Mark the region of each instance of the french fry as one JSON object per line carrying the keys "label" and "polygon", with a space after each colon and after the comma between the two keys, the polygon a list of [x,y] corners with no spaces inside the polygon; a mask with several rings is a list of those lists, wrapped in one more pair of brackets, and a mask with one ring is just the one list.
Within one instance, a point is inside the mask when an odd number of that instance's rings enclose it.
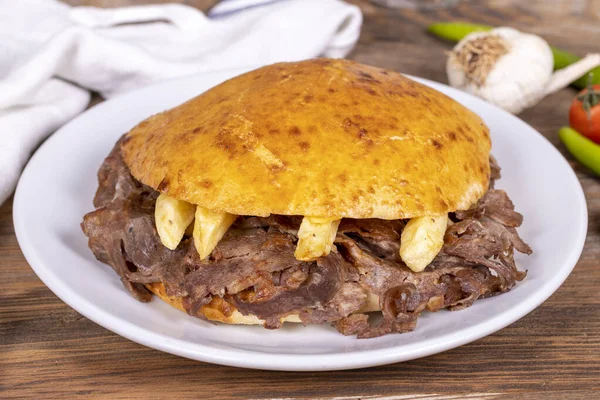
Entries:
{"label": "french fry", "polygon": [[414,272],[420,272],[424,270],[438,254],[444,243],[444,236],[448,222],[448,218],[446,214],[441,216],[425,216],[413,218],[407,223],[401,235],[400,256],[406,265]]}
{"label": "french fry", "polygon": [[315,259],[329,254],[336,236],[337,230],[341,220],[332,220],[314,217],[306,217],[305,215],[298,231],[298,239],[297,247],[294,254],[296,259],[304,261],[311,261]]}
{"label": "french fry", "polygon": [[160,194],[156,200],[155,211],[155,222],[157,231],[163,245],[172,250],[176,249],[180,242],[187,228],[194,219],[195,206],[187,202],[175,199],[164,194]]}
{"label": "french fry", "polygon": [[200,206],[196,207],[193,237],[195,246],[202,260],[208,257],[236,219],[236,215],[223,212],[215,212]]}

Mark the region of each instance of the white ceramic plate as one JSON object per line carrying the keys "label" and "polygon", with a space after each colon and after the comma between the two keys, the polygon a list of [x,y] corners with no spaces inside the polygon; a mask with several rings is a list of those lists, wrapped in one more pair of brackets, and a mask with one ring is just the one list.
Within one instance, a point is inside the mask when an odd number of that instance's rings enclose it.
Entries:
{"label": "white ceramic plate", "polygon": [[561,285],[575,265],[582,250],[587,228],[587,208],[581,187],[571,168],[555,148],[537,132],[521,120],[481,100],[435,82],[419,80],[454,98],[479,114],[491,128],[494,154],[502,168],[502,178],[497,186],[507,190],[517,208],[525,217],[520,233],[535,251],[531,257],[517,255],[518,267],[530,270],[527,278],[510,292],[497,297],[478,301],[470,308],[455,312],[423,313],[414,332],[365,340],[345,337],[328,326],[287,326],[281,330],[271,331],[258,327],[216,325],[190,317],[158,300],[145,304],[137,302],[124,288],[111,268],[95,260],[80,227],[83,215],[93,209],[92,199],[97,187],[96,172],[118,138],[139,122],[152,114],[174,106],[243,71],[231,70],[163,83],[127,94],[99,104],[63,127],[41,146],[26,168],[19,183],[14,202],[14,223],[20,246],[33,269],[53,292],[77,311],[99,324],[131,340],[159,350],[202,361],[241,367],[280,370],[330,370],[366,367],[413,359],[444,351],[473,341],[505,327],[530,312],[545,300]]}

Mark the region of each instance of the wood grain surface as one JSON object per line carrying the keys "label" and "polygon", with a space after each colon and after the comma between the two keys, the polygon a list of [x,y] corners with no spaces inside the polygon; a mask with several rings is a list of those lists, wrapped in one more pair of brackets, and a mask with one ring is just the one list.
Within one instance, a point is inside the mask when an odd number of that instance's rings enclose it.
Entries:
{"label": "wood grain surface", "polygon": [[[425,399],[600,399],[600,181],[572,162],[584,187],[589,209],[589,231],[583,255],[571,276],[551,298],[526,317],[497,333],[460,348],[418,360],[369,369],[320,373],[290,373],[247,370],[200,363],[149,349],[125,339],[84,318],[56,297],[33,273],[20,251],[14,233],[11,214],[12,198],[0,207],[0,398],[104,398],[115,399],[154,398],[169,399],[192,398],[244,399],[248,398]],[[600,50],[600,1],[564,0],[556,1],[528,0],[463,1],[455,8],[424,11],[379,8],[363,0],[351,0],[362,8],[366,19],[359,44],[349,58],[363,62],[445,82],[444,53],[450,46],[427,35],[423,29],[428,23],[443,20],[461,20],[498,25],[510,25],[540,34],[554,44],[579,54]],[[522,118],[542,133],[566,155],[557,138],[557,129],[567,123],[568,106],[576,91],[565,89],[522,114]],[[70,0],[72,4],[116,6],[151,2],[134,0]],[[205,10],[216,1],[184,1]]]}

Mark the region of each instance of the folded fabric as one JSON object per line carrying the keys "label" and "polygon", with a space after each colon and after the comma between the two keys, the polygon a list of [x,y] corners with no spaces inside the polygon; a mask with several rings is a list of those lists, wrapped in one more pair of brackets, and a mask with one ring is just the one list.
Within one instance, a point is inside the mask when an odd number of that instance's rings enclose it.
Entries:
{"label": "folded fabric", "polygon": [[242,66],[259,66],[281,61],[292,61],[320,56],[343,57],[352,49],[359,36],[362,16],[359,9],[340,0],[224,0],[212,9],[208,17],[194,8],[177,4],[154,5],[107,9],[84,7],[73,8],[53,0],[0,0],[0,204],[10,195],[29,156],[43,139],[86,108],[92,91],[97,91],[105,98],[161,80],[187,75]]}

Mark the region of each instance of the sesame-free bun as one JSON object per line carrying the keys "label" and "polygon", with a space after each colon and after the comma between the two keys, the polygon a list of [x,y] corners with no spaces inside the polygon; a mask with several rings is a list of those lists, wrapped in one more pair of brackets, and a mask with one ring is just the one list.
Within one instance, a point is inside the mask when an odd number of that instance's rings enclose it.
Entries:
{"label": "sesame-free bun", "polygon": [[469,208],[488,188],[490,139],[488,129],[477,115],[443,94],[398,73],[345,60],[314,59],[306,61],[270,65],[233,78],[172,109],[148,118],[130,131],[122,145],[124,159],[136,179],[172,197],[215,210],[240,215],[266,216],[272,214],[330,217],[397,219],[440,214]]}

